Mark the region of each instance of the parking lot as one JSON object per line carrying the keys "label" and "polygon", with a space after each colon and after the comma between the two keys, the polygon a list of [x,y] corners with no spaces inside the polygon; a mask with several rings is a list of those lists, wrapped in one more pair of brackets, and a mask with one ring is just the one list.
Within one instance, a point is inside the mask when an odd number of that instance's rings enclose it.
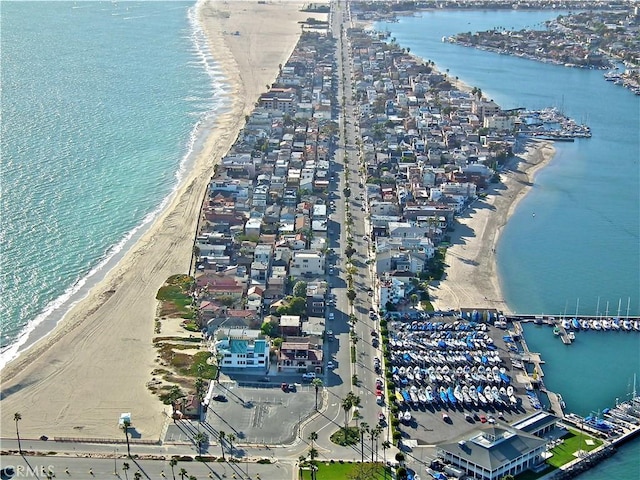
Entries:
{"label": "parking lot", "polygon": [[315,412],[315,388],[308,384],[292,383],[293,387],[283,391],[280,383],[240,383],[232,381],[224,381],[214,387],[214,398],[218,395],[224,395],[224,401],[211,400],[206,417],[206,422],[215,432],[224,431],[226,435],[233,434],[239,443],[266,444],[280,444],[292,442],[298,434],[298,425]]}

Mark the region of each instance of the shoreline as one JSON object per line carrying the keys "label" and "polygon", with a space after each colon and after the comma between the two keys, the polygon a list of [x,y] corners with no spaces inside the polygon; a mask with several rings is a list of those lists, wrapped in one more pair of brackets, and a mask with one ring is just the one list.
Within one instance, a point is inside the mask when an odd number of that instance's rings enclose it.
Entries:
{"label": "shoreline", "polygon": [[[511,312],[503,296],[502,283],[497,271],[496,249],[503,229],[521,201],[532,188],[536,174],[552,160],[555,154],[555,149],[550,141],[528,141],[524,146],[524,151],[511,158],[501,174],[501,183],[493,185],[487,190],[487,197],[474,202],[463,215],[457,217],[458,223],[451,237],[451,245],[447,250],[445,261],[447,265],[443,279],[430,285],[429,292],[430,299],[435,310],[442,310],[466,308],[496,309],[507,313]],[[496,186],[501,186],[505,189],[496,193]]]}
{"label": "shoreline", "polygon": [[[166,206],[151,225],[100,282],[93,286],[85,297],[69,310],[50,333],[5,366],[2,372],[2,436],[12,437],[12,413],[22,412],[21,432],[25,439],[42,435],[81,438],[113,438],[122,436],[116,424],[121,412],[132,412],[133,429],[144,439],[158,439],[166,418],[161,401],[144,386],[157,364],[153,328],[157,308],[156,293],[169,276],[188,271],[204,193],[213,173],[213,167],[231,148],[245,122],[245,115],[253,109],[253,102],[276,77],[279,63],[284,63],[297,43],[300,32],[298,21],[310,15],[298,10],[302,4],[282,2],[266,5],[249,2],[221,4],[207,0],[196,4],[198,20],[206,36],[210,51],[223,71],[231,100],[229,108],[217,118],[211,131],[204,137],[192,165]],[[268,16],[279,21],[276,29],[269,29],[264,20]],[[247,35],[224,35],[225,31],[244,31]],[[92,405],[79,415],[76,405]],[[262,15],[254,15],[257,9],[265,10]],[[217,6],[224,8],[226,12],[218,12]],[[38,418],[27,412],[38,412]]]}

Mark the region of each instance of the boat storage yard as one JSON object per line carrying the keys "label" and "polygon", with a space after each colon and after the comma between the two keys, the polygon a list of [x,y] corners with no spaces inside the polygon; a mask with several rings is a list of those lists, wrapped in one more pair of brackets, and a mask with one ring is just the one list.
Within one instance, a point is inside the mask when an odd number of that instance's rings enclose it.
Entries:
{"label": "boat storage yard", "polygon": [[[608,454],[613,451],[612,447],[633,437],[640,431],[640,398],[634,392],[632,400],[586,418],[564,413],[564,403],[560,395],[547,391],[544,385],[543,361],[539,354],[529,351],[519,322],[540,319],[534,316],[514,316],[504,317],[497,312],[474,312],[448,312],[435,315],[418,312],[387,315],[388,338],[387,377],[393,400],[398,407],[396,415],[403,433],[402,443],[409,448],[428,447],[457,438],[485,423],[501,422],[513,424],[539,411],[547,411],[559,417],[559,426],[568,425],[604,439]],[[566,335],[581,326],[580,320],[562,322],[550,317],[541,322],[561,327]],[[634,332],[639,325],[637,319],[615,319],[618,329]],[[587,457],[594,459],[598,452],[593,451],[562,468],[556,474],[575,470],[578,463],[585,464]],[[596,319],[587,319],[586,327],[593,328]],[[613,319],[609,319],[607,326],[612,329]]]}

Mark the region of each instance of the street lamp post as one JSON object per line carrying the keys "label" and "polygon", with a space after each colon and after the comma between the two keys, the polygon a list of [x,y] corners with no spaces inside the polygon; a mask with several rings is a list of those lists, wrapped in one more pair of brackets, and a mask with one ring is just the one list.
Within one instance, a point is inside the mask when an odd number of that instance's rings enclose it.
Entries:
{"label": "street lamp post", "polygon": [[117,465],[117,447],[115,447],[114,450],[114,475],[118,476]]}

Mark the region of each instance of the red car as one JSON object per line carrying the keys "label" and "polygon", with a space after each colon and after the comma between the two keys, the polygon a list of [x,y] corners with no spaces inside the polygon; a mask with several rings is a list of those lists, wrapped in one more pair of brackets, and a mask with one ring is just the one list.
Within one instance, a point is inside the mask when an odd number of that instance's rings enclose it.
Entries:
{"label": "red car", "polygon": [[485,415],[480,415],[480,419],[481,423],[486,423],[487,421],[487,419]]}

